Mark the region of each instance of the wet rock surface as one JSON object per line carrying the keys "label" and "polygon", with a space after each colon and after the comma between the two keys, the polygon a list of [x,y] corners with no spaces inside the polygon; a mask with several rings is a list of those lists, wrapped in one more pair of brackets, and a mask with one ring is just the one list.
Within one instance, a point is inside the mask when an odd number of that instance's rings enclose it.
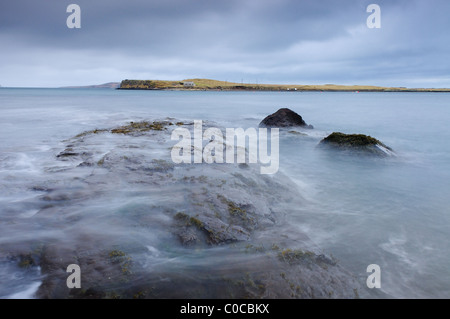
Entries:
{"label": "wet rock surface", "polygon": [[392,149],[373,137],[361,134],[346,134],[339,132],[334,132],[319,142],[319,148],[326,148],[348,153],[354,153],[374,156],[379,157],[385,157],[395,155]]}
{"label": "wet rock surface", "polygon": [[[35,297],[41,298],[347,298],[357,298],[362,289],[360,281],[341,267],[337,261],[325,255],[303,234],[289,224],[289,214],[295,213],[292,207],[300,207],[303,200],[296,187],[288,178],[280,173],[272,176],[261,175],[257,164],[174,164],[170,157],[170,150],[174,143],[170,138],[170,131],[181,126],[192,130],[193,124],[176,121],[165,121],[132,123],[116,128],[84,132],[65,142],[64,151],[55,152],[55,161],[63,166],[48,167],[46,178],[33,188],[41,193],[34,202],[28,204],[37,207],[37,213],[11,228],[11,232],[29,232],[28,239],[4,241],[0,253],[0,260],[7,260],[14,263],[18,269],[39,268],[42,282]],[[65,269],[71,264],[79,264],[82,274],[82,289],[69,289],[66,285],[68,274]],[[0,230],[7,229],[3,223]]]}
{"label": "wet rock surface", "polygon": [[260,126],[263,127],[277,127],[281,128],[286,127],[295,127],[297,126],[310,129],[313,129],[313,126],[306,123],[300,115],[293,111],[288,108],[281,108],[276,112],[268,116],[261,121]]}

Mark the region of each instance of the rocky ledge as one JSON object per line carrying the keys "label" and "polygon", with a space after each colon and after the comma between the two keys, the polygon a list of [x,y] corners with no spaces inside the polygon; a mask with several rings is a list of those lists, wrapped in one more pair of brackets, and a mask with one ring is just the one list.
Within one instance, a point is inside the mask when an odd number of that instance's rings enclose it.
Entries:
{"label": "rocky ledge", "polygon": [[[48,167],[46,177],[33,188],[45,193],[26,204],[39,209],[34,216],[14,224],[4,231],[29,233],[27,239],[2,243],[0,262],[14,263],[18,270],[40,269],[42,281],[37,293],[38,298],[357,298],[363,289],[360,282],[333,258],[326,255],[303,234],[289,222],[290,215],[295,215],[295,207],[301,207],[303,201],[296,186],[288,177],[278,173],[274,176],[259,175],[259,167],[245,164],[174,164],[170,159],[171,131],[180,126],[192,130],[194,124],[172,119],[158,121],[139,121],[111,128],[84,132],[66,141],[62,151],[55,152],[55,167]],[[82,272],[82,289],[68,289],[66,283],[68,275],[66,268],[71,264],[79,265]]]}

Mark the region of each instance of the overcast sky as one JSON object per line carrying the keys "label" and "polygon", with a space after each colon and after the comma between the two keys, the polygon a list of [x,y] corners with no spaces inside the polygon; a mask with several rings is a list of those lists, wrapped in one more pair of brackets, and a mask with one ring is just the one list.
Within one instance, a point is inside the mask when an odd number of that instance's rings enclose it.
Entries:
{"label": "overcast sky", "polygon": [[[450,87],[450,1],[442,0],[197,0],[0,0],[0,86],[51,87],[119,82],[123,79],[147,79],[180,80],[188,78],[208,78],[246,83],[349,84],[418,87]],[[65,23],[69,14],[65,11],[72,2],[81,7],[81,29],[69,29]],[[381,7],[381,29],[367,28],[367,6],[373,2]]]}

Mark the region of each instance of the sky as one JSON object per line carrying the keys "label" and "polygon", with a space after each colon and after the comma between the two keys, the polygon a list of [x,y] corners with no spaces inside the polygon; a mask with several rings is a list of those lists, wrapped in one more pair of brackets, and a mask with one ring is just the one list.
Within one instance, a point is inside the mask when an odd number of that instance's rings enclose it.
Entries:
{"label": "sky", "polygon": [[[450,0],[203,0],[0,0],[0,84],[4,87],[53,87],[98,84],[133,79],[181,80],[191,78],[208,78],[227,81],[248,83],[376,85],[386,86],[439,88],[450,87]],[[81,9],[80,28],[68,28],[66,22],[71,13],[65,12],[70,4],[77,4]],[[371,13],[366,11],[368,4],[378,4],[381,10],[379,28],[368,28],[367,20]]]}

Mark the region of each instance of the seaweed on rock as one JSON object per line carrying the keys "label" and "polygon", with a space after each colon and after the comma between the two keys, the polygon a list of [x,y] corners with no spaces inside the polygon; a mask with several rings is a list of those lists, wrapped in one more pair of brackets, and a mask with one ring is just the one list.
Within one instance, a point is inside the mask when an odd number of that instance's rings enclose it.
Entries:
{"label": "seaweed on rock", "polygon": [[375,138],[367,135],[361,134],[346,134],[339,132],[333,132],[333,133],[321,140],[318,146],[321,148],[327,148],[350,153],[355,153],[375,156],[382,157],[386,157],[394,154],[393,150]]}

